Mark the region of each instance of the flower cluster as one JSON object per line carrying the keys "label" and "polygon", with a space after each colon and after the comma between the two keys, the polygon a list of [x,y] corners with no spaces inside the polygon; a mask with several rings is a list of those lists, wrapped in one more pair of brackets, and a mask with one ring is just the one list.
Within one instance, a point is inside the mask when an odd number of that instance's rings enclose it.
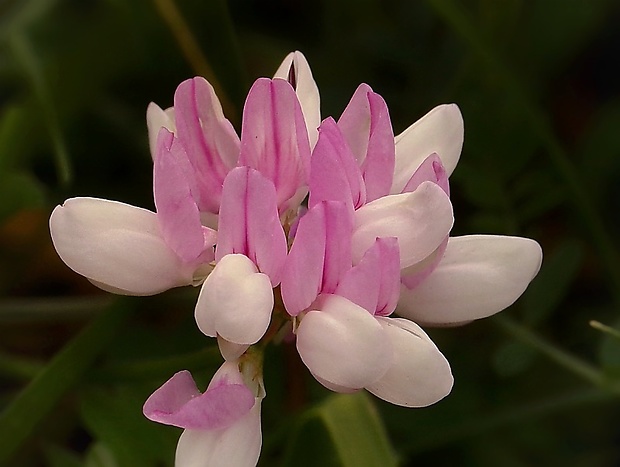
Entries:
{"label": "flower cluster", "polygon": [[359,86],[339,119],[320,117],[319,92],[303,54],[295,52],[288,55],[272,79],[259,78],[247,94],[240,137],[225,116],[212,86],[199,76],[179,84],[174,96],[174,107],[164,110],[152,103],[146,113],[154,168],[153,187],[156,212],[113,201],[89,198],[71,198],[52,212],[50,226],[55,249],[68,266],[105,290],[130,295],[152,295],[182,285],[201,286],[195,310],[196,323],[204,335],[216,337],[225,362],[202,394],[188,372],[178,372],[146,401],[143,412],[151,420],[184,428],[177,450],[177,465],[255,465],[261,446],[260,407],[264,392],[259,352],[253,345],[264,339],[270,326],[293,336],[301,359],[319,383],[336,392],[352,392],[364,388],[388,402],[408,407],[420,407],[435,403],[449,393],[454,379],[446,359],[419,325],[454,325],[486,317],[511,305],[523,292],[540,267],[542,251],[536,242],[526,238],[482,235],[449,237],[453,222],[448,179],[457,164],[463,141],[463,122],[457,105],[438,106],[395,138],[386,102],[365,83]]}

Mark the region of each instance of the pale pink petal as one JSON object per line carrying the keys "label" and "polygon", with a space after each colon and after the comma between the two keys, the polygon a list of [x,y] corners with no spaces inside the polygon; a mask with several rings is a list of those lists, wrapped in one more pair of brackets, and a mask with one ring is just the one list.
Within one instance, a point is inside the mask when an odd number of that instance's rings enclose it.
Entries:
{"label": "pale pink petal", "polygon": [[529,283],[536,275],[541,265],[542,253],[539,243],[527,238],[503,236],[475,235],[450,238],[445,254],[433,273],[412,291],[403,286],[397,311],[400,315],[420,323],[437,324],[460,323],[486,317],[498,312],[511,305],[524,291]]}
{"label": "pale pink petal", "polygon": [[436,153],[440,158],[448,176],[452,173],[459,159],[463,143],[464,133],[463,120],[459,108],[454,104],[437,106],[395,138],[396,152],[396,162],[393,182],[391,190],[392,194],[401,193],[403,189],[415,171],[429,155]]}
{"label": "pale pink petal", "polygon": [[338,125],[346,139],[361,169],[365,183],[368,203],[389,193],[393,177],[395,162],[395,149],[394,136],[387,106],[382,97],[365,84],[361,84],[357,89],[347,107],[338,121]]}
{"label": "pale pink petal", "polygon": [[295,92],[289,83],[281,79],[273,79],[261,78],[256,81],[250,90],[244,107],[239,165],[251,167],[257,170],[273,183],[276,189],[278,207],[281,214],[290,208],[296,208],[306,195],[310,164],[310,149],[304,116]]}
{"label": "pale pink petal", "polygon": [[310,311],[302,318],[297,331],[297,347],[300,357],[309,370],[321,380],[333,385],[354,389],[365,387],[383,376],[390,364],[392,351],[390,343],[377,319],[365,310],[347,299],[336,295],[321,297],[322,301],[319,311]]}
{"label": "pale pink petal", "polygon": [[157,144],[154,166],[154,197],[157,210],[157,216],[163,236],[168,246],[186,263],[192,264],[200,262],[208,263],[214,260],[215,231],[202,226],[198,207],[192,193],[193,177],[190,163],[184,150],[176,138],[167,129],[161,128]]}
{"label": "pale pink petal", "polygon": [[220,335],[226,340],[236,344],[253,344],[259,341],[266,331],[269,325],[274,302],[272,286],[268,276],[258,272],[253,262],[242,254],[231,254],[222,258],[217,264],[202,286],[195,309],[195,317],[199,328],[205,335],[213,337]]}
{"label": "pale pink petal", "polygon": [[306,123],[311,149],[315,146],[318,136],[317,129],[321,121],[320,110],[320,97],[318,88],[312,75],[310,67],[304,55],[298,50],[287,55],[273,77],[287,80],[295,90],[301,106]]}
{"label": "pale pink petal", "polygon": [[224,183],[218,229],[218,241],[216,249],[216,261],[229,254],[240,253],[251,259],[261,272],[267,275],[274,287],[279,283],[287,251],[287,241],[278,214],[276,203],[276,194],[273,184],[257,171],[248,167],[239,167],[231,170]]}
{"label": "pale pink petal", "polygon": [[400,264],[398,242],[395,238],[378,238],[365,254],[359,264],[347,271],[338,285],[335,294],[342,296],[374,314],[385,316],[393,312],[398,301],[400,288]]}
{"label": "pale pink petal", "polygon": [[217,336],[217,341],[220,352],[223,358],[227,361],[233,361],[237,360],[246,352],[250,345],[246,344],[237,344],[226,340],[220,335]]}
{"label": "pale pink petal", "polygon": [[450,195],[448,175],[438,155],[434,153],[425,159],[412,176],[402,191],[405,192],[410,192],[415,191],[419,185],[425,181],[432,181],[440,186],[448,196]]}
{"label": "pale pink petal", "polygon": [[435,345],[419,326],[408,320],[396,318],[379,318],[378,320],[392,343],[393,355],[389,369],[379,380],[367,386],[366,389],[380,398],[397,405],[408,407],[423,407],[433,404],[448,395],[453,385],[453,378],[448,362]]}
{"label": "pale pink petal", "polygon": [[211,85],[203,77],[197,77],[181,82],[175,93],[174,104],[177,130],[176,134],[186,151],[197,178],[199,190],[198,203],[201,211],[218,212],[221,191],[223,182],[227,174],[237,164],[240,144],[239,139],[232,125],[224,116],[221,105]]}
{"label": "pale pink petal", "polygon": [[343,275],[351,266],[351,245],[352,215],[344,202],[327,201],[316,205],[301,218],[294,240],[283,270],[281,289],[282,298],[288,313],[295,316],[310,306],[319,293],[333,293]]}
{"label": "pale pink petal", "polygon": [[50,218],[50,230],[53,243],[60,257],[70,268],[94,282],[104,284],[120,293],[131,295],[153,295],[174,287],[192,284],[194,268],[183,263],[179,258],[165,243],[155,213],[150,211],[122,203],[100,199],[88,198],[72,198],[54,209]]}
{"label": "pale pink petal", "polygon": [[423,182],[414,192],[387,196],[378,199],[357,210],[354,215],[355,225],[352,242],[353,260],[354,264],[358,264],[364,253],[374,242],[377,237],[398,237],[402,269],[422,261],[434,252],[448,235],[453,223],[453,215],[451,202],[445,193],[437,184],[430,182]]}
{"label": "pale pink petal", "polygon": [[261,401],[257,400],[253,408],[233,425],[225,429],[215,430],[185,430],[178,441],[175,460],[175,467],[254,467],[258,463],[262,442],[261,422],[260,418],[261,412]]}
{"label": "pale pink petal", "polygon": [[431,275],[443,257],[448,244],[449,239],[447,236],[446,239],[440,244],[436,250],[423,260],[401,271],[401,281],[408,289],[412,289],[416,287]]}
{"label": "pale pink petal", "polygon": [[234,383],[221,380],[202,394],[198,390],[192,377],[188,371],[182,371],[177,373],[149,397],[143,408],[144,415],[149,419],[156,422],[188,429],[213,430],[220,430],[230,426],[249,412],[254,405],[255,401],[254,395],[241,381]]}
{"label": "pale pink petal", "polygon": [[174,115],[174,108],[172,107],[165,110],[161,109],[157,104],[151,102],[147,108],[146,116],[150,151],[152,159],[155,159],[157,138],[161,128],[165,128],[173,133],[176,131],[176,127]]}
{"label": "pale pink petal", "polygon": [[366,191],[361,172],[342,134],[332,117],[325,120],[319,128],[319,139],[312,154],[310,178],[310,192],[308,204],[310,208],[322,201],[332,200],[346,202],[353,210],[360,207],[366,203]]}

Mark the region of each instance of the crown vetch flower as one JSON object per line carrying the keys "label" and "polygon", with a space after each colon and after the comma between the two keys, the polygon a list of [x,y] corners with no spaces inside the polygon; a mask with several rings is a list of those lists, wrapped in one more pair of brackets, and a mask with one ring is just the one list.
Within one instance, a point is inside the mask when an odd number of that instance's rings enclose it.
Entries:
{"label": "crown vetch flower", "polygon": [[[152,421],[184,428],[177,446],[175,463],[176,467],[211,466],[228,466],[232,465],[240,467],[257,465],[262,442],[260,416],[261,402],[265,395],[261,379],[255,377],[255,369],[250,365],[236,361],[226,361],[214,375],[205,392],[201,394],[189,372],[185,371],[178,372],[148,398],[143,407],[144,415]],[[245,375],[241,373],[240,366],[244,369]]]}

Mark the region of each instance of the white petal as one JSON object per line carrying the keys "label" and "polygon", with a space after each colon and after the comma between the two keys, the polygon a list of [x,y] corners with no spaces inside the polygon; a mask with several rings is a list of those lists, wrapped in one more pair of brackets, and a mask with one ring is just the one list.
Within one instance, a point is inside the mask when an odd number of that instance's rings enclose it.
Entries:
{"label": "white petal", "polygon": [[394,354],[391,366],[383,377],[365,388],[369,391],[390,403],[407,407],[423,407],[433,404],[448,395],[453,385],[453,379],[448,361],[444,357],[432,341],[419,326],[412,322],[401,318],[391,318],[377,317],[378,321],[383,327],[391,341]]}
{"label": "white petal", "polygon": [[423,260],[433,253],[448,235],[453,223],[453,215],[451,202],[445,192],[437,184],[430,182],[423,182],[414,192],[385,196],[363,206],[355,212],[355,227],[352,241],[353,249],[353,261],[356,265],[360,261],[367,249],[373,245],[377,237],[398,237],[400,252],[401,268],[406,268]]}
{"label": "white petal", "polygon": [[291,69],[294,74],[294,83],[292,83],[299,100],[305,118],[311,148],[315,147],[318,137],[318,128],[321,122],[320,109],[320,97],[318,88],[314,79],[309,65],[304,55],[298,50],[287,55],[275,73],[273,78],[281,78],[290,81]]}
{"label": "white petal", "polygon": [[518,237],[480,235],[450,238],[444,256],[433,273],[413,290],[402,287],[397,313],[418,323],[439,324],[460,323],[483,318],[498,312],[511,305],[525,290],[530,281],[534,278],[540,267],[542,259],[542,252],[538,243],[530,239]]}
{"label": "white petal", "polygon": [[297,330],[297,349],[304,363],[320,382],[326,381],[330,387],[337,386],[353,389],[359,389],[375,381],[385,373],[390,362],[391,348],[382,328],[374,317],[367,311],[345,298],[336,295],[326,296],[320,311],[310,311],[302,319]]}
{"label": "white petal", "polygon": [[219,349],[222,356],[227,362],[233,362],[239,359],[239,358],[250,346],[246,344],[237,344],[226,340],[222,336],[218,335],[217,340]]}
{"label": "white petal", "polygon": [[416,170],[427,157],[434,153],[438,154],[448,175],[450,175],[456,166],[461,152],[464,135],[463,119],[458,106],[454,104],[437,106],[395,138],[396,150],[396,162],[391,194],[400,193]]}
{"label": "white petal", "polygon": [[167,129],[173,133],[176,131],[176,126],[174,118],[174,108],[172,107],[165,110],[162,109],[156,104],[152,102],[148,105],[146,116],[150,151],[152,158],[155,159],[157,138],[160,130],[162,127]]}
{"label": "white petal", "polygon": [[165,243],[161,234],[155,213],[144,209],[117,202],[91,198],[75,198],[67,200],[62,206],[55,207],[50,218],[50,229],[53,243],[60,257],[70,268],[94,282],[104,284],[105,288],[129,295],[152,295],[174,287],[191,284],[193,271],[188,265],[184,265]]}
{"label": "white petal", "polygon": [[175,461],[175,467],[253,467],[258,463],[262,441],[260,414],[261,401],[257,400],[250,412],[233,425],[225,429],[219,430],[185,430],[180,437],[177,447]]}
{"label": "white petal", "polygon": [[203,285],[199,295],[195,311],[195,317],[199,328],[205,335],[213,337],[219,335],[226,340],[236,344],[254,344],[263,336],[269,325],[274,302],[272,287],[268,276],[259,272],[253,262],[245,256],[240,254],[231,254],[223,257],[218,263]]}

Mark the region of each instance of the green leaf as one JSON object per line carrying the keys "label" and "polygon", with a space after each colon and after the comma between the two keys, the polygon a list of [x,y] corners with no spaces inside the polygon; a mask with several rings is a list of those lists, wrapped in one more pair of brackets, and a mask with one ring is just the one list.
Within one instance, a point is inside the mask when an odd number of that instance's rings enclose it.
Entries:
{"label": "green leaf", "polygon": [[22,210],[34,208],[43,206],[45,201],[44,190],[37,180],[28,173],[19,171],[8,171],[4,173],[0,173],[0,222]]}
{"label": "green leaf", "polygon": [[352,395],[337,394],[330,396],[318,406],[307,412],[303,417],[288,447],[285,457],[284,465],[298,467],[318,465],[340,467],[387,467],[396,465],[396,457],[388,439],[384,426],[374,405],[366,393],[360,392]]}
{"label": "green leaf", "polygon": [[121,467],[121,465],[114,456],[111,450],[103,443],[95,443],[89,450],[86,457],[85,467]]}
{"label": "green leaf", "polygon": [[93,436],[107,446],[120,465],[136,467],[160,465],[172,465],[176,442],[179,434],[178,430],[156,424],[146,419],[142,413],[142,406],[149,392],[149,387],[134,386],[130,387],[121,387],[112,389],[102,388],[93,388],[83,391],[80,398],[80,412],[86,426]]}
{"label": "green leaf", "polygon": [[525,322],[531,326],[542,322],[555,311],[567,294],[580,269],[583,259],[583,248],[580,243],[574,240],[568,239],[562,242],[544,261],[540,272],[525,292],[521,301],[523,306]]}
{"label": "green leaf", "polygon": [[46,460],[46,467],[83,467],[83,464],[80,458],[74,453],[62,447],[51,444],[44,447],[44,452]]}
{"label": "green leaf", "polygon": [[85,329],[59,352],[52,360],[3,411],[0,416],[0,465],[7,461],[22,443],[36,428],[39,423],[55,406],[59,400],[78,380],[108,343],[113,340],[118,329],[127,317],[129,310],[125,301],[117,301],[115,305],[100,315]]}

